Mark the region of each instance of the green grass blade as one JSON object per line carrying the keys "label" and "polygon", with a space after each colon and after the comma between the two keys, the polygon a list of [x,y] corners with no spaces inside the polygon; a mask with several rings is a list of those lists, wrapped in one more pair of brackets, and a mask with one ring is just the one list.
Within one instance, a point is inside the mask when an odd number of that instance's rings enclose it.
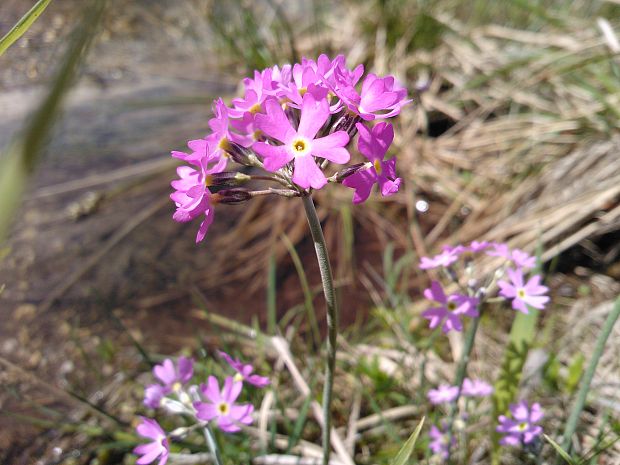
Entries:
{"label": "green grass blade", "polygon": [[300,282],[304,296],[305,307],[307,312],[308,320],[316,348],[321,346],[321,338],[313,302],[313,294],[308,282],[307,276],[304,270],[301,259],[296,251],[294,246],[286,234],[282,234],[281,238],[290,255],[300,280]]}
{"label": "green grass blade", "polygon": [[16,41],[24,34],[43,12],[51,1],[52,0],[39,0],[15,25],[5,36],[0,39],[0,56]]}
{"label": "green grass blade", "polygon": [[106,2],[101,0],[93,0],[86,6],[84,14],[75,29],[71,41],[56,75],[52,80],[49,91],[41,104],[25,127],[21,137],[10,145],[7,152],[0,157],[0,243],[3,242],[9,230],[9,225],[14,212],[17,208],[26,183],[40,157],[48,137],[61,109],[62,103],[73,82],[83,58],[90,45],[98,27]]}
{"label": "green grass blade", "polygon": [[423,417],[418,425],[414,431],[409,438],[402,447],[390,465],[406,465],[413,451],[418,438],[424,424],[425,418]]}
{"label": "green grass blade", "polygon": [[268,334],[272,335],[276,334],[277,322],[277,293],[276,270],[277,267],[275,254],[273,251],[269,257],[267,279],[267,287],[266,291],[267,297],[267,328]]}
{"label": "green grass blade", "polygon": [[543,434],[544,437],[546,441],[550,443],[551,445],[564,460],[571,465],[576,465],[576,463],[564,449],[556,442],[547,435]]}

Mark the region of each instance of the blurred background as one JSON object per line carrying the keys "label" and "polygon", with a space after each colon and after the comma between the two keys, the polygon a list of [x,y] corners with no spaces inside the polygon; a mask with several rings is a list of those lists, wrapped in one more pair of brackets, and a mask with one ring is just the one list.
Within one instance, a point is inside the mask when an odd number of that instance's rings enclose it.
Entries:
{"label": "blurred background", "polygon": [[[415,334],[421,322],[414,302],[427,282],[415,265],[419,257],[436,252],[442,244],[486,239],[506,242],[534,254],[540,248],[556,307],[548,335],[563,362],[569,361],[588,337],[584,314],[619,293],[620,265],[620,1],[479,0],[285,1],[128,0],[100,1],[53,0],[39,19],[0,59],[0,156],[33,157],[31,171],[0,254],[0,457],[1,463],[105,463],[101,445],[120,441],[99,424],[111,421],[120,431],[129,424],[141,397],[139,389],[129,383],[151,355],[213,350],[223,336],[212,327],[212,314],[264,328],[274,313],[282,330],[292,324],[308,332],[301,279],[307,279],[319,323],[325,319],[317,269],[300,202],[258,198],[245,205],[217,208],[217,218],[203,244],[193,244],[197,223],[179,224],[172,221],[173,204],[168,198],[176,164],[168,152],[183,149],[187,140],[206,136],[213,98],[222,96],[227,103],[239,91],[241,79],[264,67],[298,61],[303,56],[346,54],[349,67],[362,62],[370,72],[396,75],[415,101],[398,117],[394,148],[403,185],[399,194],[386,200],[376,196],[362,206],[351,205],[351,192],[340,186],[317,193],[317,203],[333,258],[347,333],[360,340],[374,331],[377,308],[405,306],[408,313],[407,329]],[[0,35],[4,35],[35,2],[24,0],[3,0],[0,6]],[[618,410],[618,360],[611,355],[604,366],[613,378],[606,395]],[[508,318],[487,333],[490,355],[510,326]],[[91,48],[75,53],[76,67],[65,66],[75,42],[91,37]],[[55,88],[64,99],[58,106],[44,107]],[[608,353],[620,353],[620,339],[616,337]],[[31,124],[38,116],[46,124]],[[281,239],[284,233],[294,248]]]}

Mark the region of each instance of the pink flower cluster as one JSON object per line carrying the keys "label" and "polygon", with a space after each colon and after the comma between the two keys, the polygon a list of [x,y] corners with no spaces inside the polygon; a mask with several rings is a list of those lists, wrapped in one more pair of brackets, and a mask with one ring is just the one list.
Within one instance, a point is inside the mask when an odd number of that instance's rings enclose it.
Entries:
{"label": "pink flower cluster", "polygon": [[[399,85],[393,76],[380,77],[370,73],[363,78],[363,64],[349,70],[342,54],[333,59],[321,54],[316,61],[304,57],[300,63],[264,69],[243,80],[244,97],[233,99],[229,107],[219,98],[213,105],[214,117],[209,121],[210,133],[203,138],[188,142],[189,152],[172,151],[172,156],[190,164],[177,168],[179,179],[171,182],[175,192],[170,195],[176,206],[175,221],[186,222],[203,215],[196,241],[202,241],[213,219],[213,204],[245,201],[259,194],[239,188],[227,189],[240,183],[239,177],[223,175],[230,159],[242,165],[267,170],[273,180],[286,188],[280,195],[294,196],[307,195],[310,189],[322,189],[329,181],[339,182],[355,190],[353,203],[360,203],[367,199],[373,186],[377,183],[383,196],[389,196],[398,191],[401,180],[396,176],[395,159],[384,159],[394,137],[393,125],[382,121],[373,127],[366,126],[372,120],[395,117],[408,102],[406,89]],[[347,146],[358,131],[360,135],[357,148],[368,161],[345,168],[328,178],[324,172],[329,162],[339,165],[349,163],[351,156]],[[214,187],[226,188],[216,192]],[[252,176],[245,176],[244,181],[250,180]]]}
{"label": "pink flower cluster", "polygon": [[[493,387],[489,384],[482,380],[465,378],[462,385],[461,396],[466,397],[487,397],[493,393]],[[451,403],[459,397],[459,387],[446,384],[442,384],[436,389],[430,389],[427,395],[430,401],[434,405],[438,405],[444,403]]]}
{"label": "pink flower cluster", "polygon": [[[526,279],[527,272],[536,266],[536,258],[519,249],[510,249],[508,245],[503,243],[483,242],[474,241],[468,245],[445,246],[440,254],[432,257],[422,257],[420,263],[420,269],[445,268],[449,274],[454,275],[452,267],[462,256],[482,252],[489,256],[504,258],[506,265],[501,271],[507,275],[508,280],[500,280],[496,283],[500,287],[499,295],[511,301],[512,309],[528,314],[528,306],[534,308],[543,310],[549,301],[548,288],[541,284],[542,277],[538,274],[531,275]],[[427,299],[441,304],[423,312],[422,316],[430,321],[430,328],[435,328],[441,324],[444,333],[454,330],[462,331],[462,316],[477,317],[480,298],[486,290],[481,287],[477,289],[473,288],[468,289],[468,293],[459,292],[447,295],[438,282],[432,281],[430,288],[424,291],[424,295]]]}
{"label": "pink flower cluster", "polygon": [[[221,390],[216,376],[209,376],[206,383],[197,386],[189,384],[194,374],[192,358],[180,357],[176,364],[169,358],[153,368],[153,375],[159,382],[149,385],[145,390],[144,405],[150,408],[164,407],[171,413],[194,417],[199,424],[213,422],[224,432],[233,433],[241,430],[241,425],[248,425],[252,423],[254,406],[248,403],[240,404],[236,402],[242,391],[244,382],[259,387],[265,387],[270,383],[268,378],[254,374],[252,365],[243,363],[220,350],[219,354],[237,374],[226,377]],[[151,441],[136,447],[133,452],[141,457],[135,462],[140,465],[148,464],[160,458],[158,465],[165,465],[169,454],[169,438],[156,420],[142,417],[136,433]]]}

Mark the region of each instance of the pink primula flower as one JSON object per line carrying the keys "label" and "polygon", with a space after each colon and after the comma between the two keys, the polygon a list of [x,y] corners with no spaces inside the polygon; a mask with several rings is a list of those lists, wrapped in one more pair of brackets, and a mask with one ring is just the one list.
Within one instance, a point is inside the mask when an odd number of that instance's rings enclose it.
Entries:
{"label": "pink primula flower", "polygon": [[261,376],[253,373],[254,369],[251,364],[244,364],[238,359],[234,359],[229,355],[222,351],[218,351],[219,355],[226,360],[226,362],[239,374],[235,376],[235,381],[245,381],[257,387],[261,388],[270,384],[270,380],[266,377]]}
{"label": "pink primula flower", "polygon": [[374,184],[379,184],[382,196],[387,197],[397,192],[401,183],[401,179],[396,177],[395,167],[396,163],[395,157],[384,162],[384,156],[393,140],[394,132],[391,124],[381,122],[370,130],[360,123],[356,124],[359,134],[358,149],[373,165],[367,169],[363,169],[344,179],[343,184],[354,189],[353,204],[361,203],[368,198]]}
{"label": "pink primula flower", "polygon": [[440,283],[436,281],[431,281],[431,287],[424,291],[424,295],[427,299],[442,304],[438,307],[434,307],[422,312],[422,316],[430,321],[429,327],[433,329],[442,324],[442,331],[446,333],[452,330],[461,331],[463,327],[460,316],[477,317],[479,313],[477,308],[478,302],[477,298],[459,294],[453,294],[446,296]]}
{"label": "pink primula flower", "polygon": [[203,383],[199,388],[208,401],[194,403],[197,418],[206,421],[216,421],[219,428],[223,431],[229,433],[241,431],[240,424],[248,425],[252,423],[252,413],[254,409],[253,405],[249,404],[235,404],[235,402],[241,392],[243,385],[241,381],[236,381],[231,377],[226,378],[222,390],[220,391],[217,379],[213,376],[209,376],[207,384]]}
{"label": "pink primula flower", "polygon": [[266,135],[284,144],[282,145],[271,145],[264,142],[258,142],[253,145],[253,149],[264,158],[264,166],[269,171],[274,172],[294,160],[294,168],[292,180],[301,187],[305,189],[310,188],[319,189],[327,183],[325,176],[315,161],[314,157],[320,157],[340,164],[347,163],[351,156],[345,147],[350,139],[346,131],[338,131],[324,137],[315,139],[316,135],[330,116],[327,99],[316,100],[312,94],[306,93],[303,98],[299,127],[295,129],[291,124],[280,104],[273,100],[267,100],[265,104],[267,115],[256,114],[256,125]]}
{"label": "pink primula flower", "polygon": [[148,439],[152,439],[152,442],[139,445],[134,449],[134,453],[141,456],[136,460],[136,464],[141,465],[146,465],[151,463],[160,458],[158,465],[165,465],[168,459],[169,453],[169,444],[165,433],[158,423],[154,420],[145,417],[141,417],[141,422],[136,429],[138,434],[143,437]]}
{"label": "pink primula flower", "polygon": [[546,304],[550,299],[545,295],[549,289],[545,286],[540,284],[541,279],[540,275],[534,275],[525,283],[522,269],[515,270],[508,268],[506,272],[511,282],[503,281],[497,281],[500,288],[500,295],[512,300],[512,308],[528,315],[528,305],[532,307],[540,310],[544,309]]}
{"label": "pink primula flower", "polygon": [[454,386],[446,384],[441,384],[437,389],[433,389],[429,390],[427,395],[430,402],[434,405],[453,402],[458,396],[459,390],[458,386]]}
{"label": "pink primula flower", "polygon": [[504,415],[500,415],[498,419],[500,424],[496,427],[496,431],[506,435],[500,440],[500,444],[505,445],[518,446],[522,444],[529,444],[542,433],[542,427],[537,424],[545,416],[540,404],[536,403],[532,404],[531,409],[526,401],[522,401],[509,407],[513,418],[509,418]]}
{"label": "pink primula flower", "polygon": [[159,407],[162,398],[168,394],[178,392],[182,387],[186,383],[193,377],[193,359],[185,357],[179,357],[176,367],[171,359],[165,359],[162,364],[155,365],[153,369],[153,374],[160,384],[153,384],[148,386],[145,391],[144,405],[153,408]]}
{"label": "pink primula flower", "polygon": [[486,397],[493,393],[494,389],[490,384],[478,379],[472,380],[466,377],[463,382],[462,391],[462,395],[466,397]]}
{"label": "pink primula flower", "polygon": [[444,248],[444,250],[439,254],[433,257],[422,257],[419,265],[420,269],[431,269],[441,267],[447,267],[451,265],[457,261],[459,257],[462,252],[462,250],[458,248]]}
{"label": "pink primula flower", "polygon": [[363,119],[368,121],[378,118],[386,118],[395,116],[399,114],[402,107],[412,100],[405,100],[407,95],[407,90],[396,83],[394,76],[389,76],[382,78],[375,75],[369,72],[362,84],[362,88],[359,94],[351,88],[345,93],[341,93],[341,97],[350,110],[358,114]]}

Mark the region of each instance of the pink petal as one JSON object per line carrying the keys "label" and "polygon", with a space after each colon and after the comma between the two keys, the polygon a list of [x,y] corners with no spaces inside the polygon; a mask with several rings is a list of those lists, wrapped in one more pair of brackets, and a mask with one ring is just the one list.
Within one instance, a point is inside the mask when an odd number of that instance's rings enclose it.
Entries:
{"label": "pink petal", "polygon": [[293,177],[293,181],[301,187],[306,189],[310,187],[317,189],[322,188],[327,182],[326,178],[316,163],[313,156],[308,155],[295,157],[295,163]]}
{"label": "pink petal", "polygon": [[353,198],[353,203],[358,204],[365,201],[369,196],[376,179],[373,173],[369,170],[361,170],[346,178],[342,183],[346,186],[355,189],[355,192]]}
{"label": "pink petal", "polygon": [[270,145],[263,142],[257,142],[252,147],[255,152],[263,157],[265,169],[269,171],[274,172],[281,168],[293,159],[294,157],[293,153],[287,148],[289,147],[283,145],[277,146]]}
{"label": "pink petal", "polygon": [[329,106],[327,100],[323,99],[317,101],[313,95],[309,93],[306,93],[303,98],[300,123],[297,133],[300,135],[309,139],[314,139],[314,138],[329,116]]}
{"label": "pink petal", "polygon": [[348,162],[350,158],[349,152],[344,148],[349,141],[349,135],[344,131],[338,131],[327,136],[312,141],[312,153],[317,156],[327,159],[336,163],[343,164]]}
{"label": "pink petal", "polygon": [[210,401],[215,404],[222,400],[219,389],[219,384],[217,380],[214,376],[210,375],[208,378],[206,386],[205,384],[201,384],[201,390],[203,394]]}
{"label": "pink petal", "polygon": [[255,118],[255,125],[267,135],[284,143],[288,143],[295,134],[295,132],[279,103],[275,100],[271,100],[265,101],[266,115],[261,114],[257,114]]}

